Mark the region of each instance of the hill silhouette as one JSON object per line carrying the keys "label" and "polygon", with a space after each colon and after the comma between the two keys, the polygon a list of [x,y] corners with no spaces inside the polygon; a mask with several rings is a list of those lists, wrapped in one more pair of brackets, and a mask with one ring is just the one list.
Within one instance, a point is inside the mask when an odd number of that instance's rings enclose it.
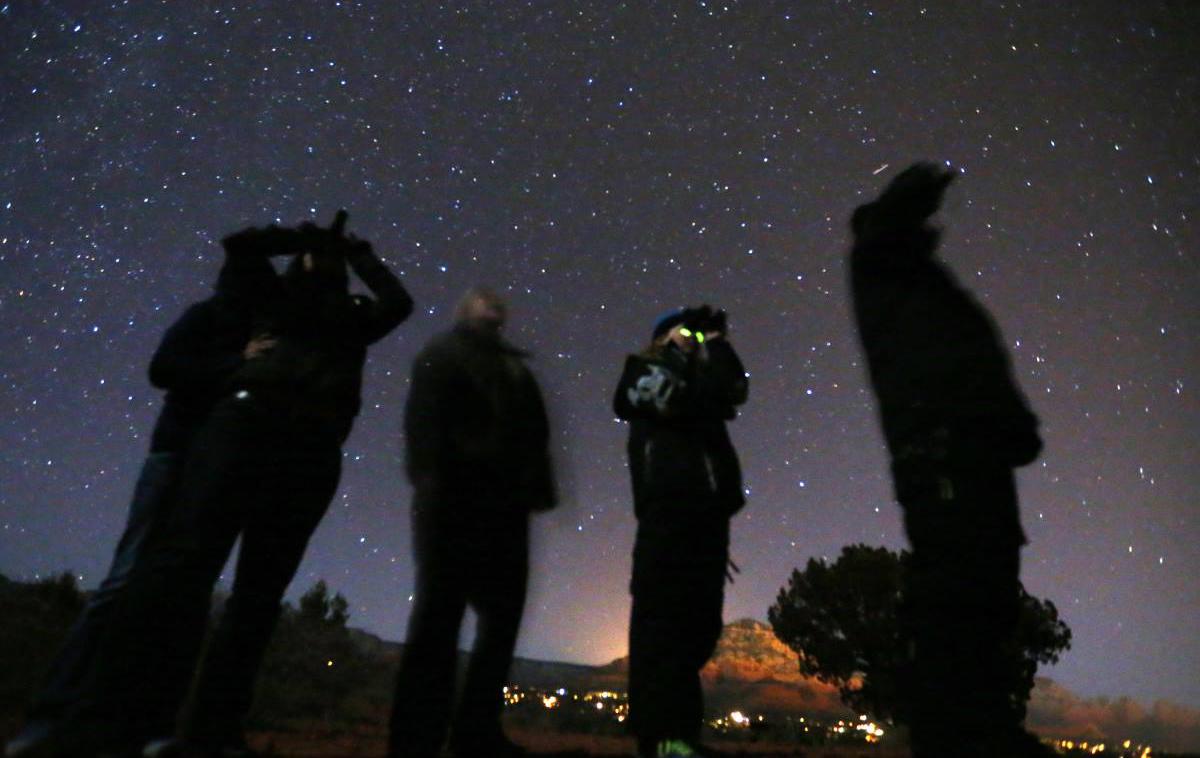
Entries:
{"label": "hill silhouette", "polygon": [[[839,701],[837,688],[800,674],[797,655],[776,638],[769,625],[759,620],[745,618],[726,624],[714,655],[701,672],[710,711],[725,713],[735,710],[778,717],[801,713],[812,716],[842,718],[853,714]],[[522,687],[543,690],[566,689],[570,691],[625,691],[628,678],[628,657],[620,657],[608,663],[594,666],[517,657],[514,661],[509,680]],[[403,643],[388,641],[362,630],[350,629],[351,637],[364,654],[394,666],[403,648]],[[468,652],[460,652],[460,667],[465,665]]]}
{"label": "hill silhouette", "polygon": [[[403,645],[347,625],[322,585],[309,591],[300,608],[287,607],[269,651],[251,720],[255,745],[275,755],[349,756],[381,754],[394,674]],[[765,622],[745,618],[726,625],[715,654],[701,673],[710,715],[738,710],[779,722],[799,715],[828,721],[850,716],[835,688],[799,674],[799,657],[780,642]],[[69,573],[30,583],[0,578],[0,739],[7,739],[19,725],[25,705],[86,598]],[[1050,680],[1039,677],[1030,706],[1030,726],[1044,735],[1069,738],[1130,737],[1174,751],[1200,745],[1200,711],[1160,701],[1147,708],[1125,698],[1083,698]],[[506,711],[506,721],[516,736],[543,756],[628,755],[632,748],[620,725],[555,719],[532,708],[533,718]],[[515,659],[509,680],[523,689],[551,692],[626,691],[629,659],[623,657],[598,666],[523,658]],[[804,755],[858,755],[854,748],[828,746]],[[754,746],[755,755],[794,755],[794,748]],[[730,754],[750,754],[752,747],[738,742]],[[875,747],[868,753],[876,758],[898,754]]]}

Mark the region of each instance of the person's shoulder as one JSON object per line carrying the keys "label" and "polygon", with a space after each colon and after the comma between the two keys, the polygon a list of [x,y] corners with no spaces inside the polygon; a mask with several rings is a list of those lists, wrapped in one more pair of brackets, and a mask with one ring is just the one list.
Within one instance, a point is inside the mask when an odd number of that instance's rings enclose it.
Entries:
{"label": "person's shoulder", "polygon": [[653,361],[653,357],[644,352],[639,353],[629,353],[625,355],[624,364],[626,369],[639,367],[647,364]]}
{"label": "person's shoulder", "polygon": [[417,355],[417,361],[424,362],[444,361],[457,359],[461,355],[463,348],[461,337],[453,330],[448,330],[434,335],[421,349]]}
{"label": "person's shoulder", "polygon": [[229,298],[221,294],[215,294],[206,298],[190,303],[185,307],[176,322],[200,320],[214,317],[230,306]]}

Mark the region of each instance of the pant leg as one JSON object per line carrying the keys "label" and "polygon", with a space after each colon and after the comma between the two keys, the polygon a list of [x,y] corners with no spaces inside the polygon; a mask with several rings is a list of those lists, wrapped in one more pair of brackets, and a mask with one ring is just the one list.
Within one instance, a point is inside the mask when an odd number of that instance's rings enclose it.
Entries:
{"label": "pant leg", "polygon": [[500,717],[503,704],[502,691],[510,670],[525,604],[529,565],[528,514],[507,515],[502,521],[477,523],[467,531],[468,539],[461,549],[463,554],[471,557],[468,562],[468,602],[478,616],[476,637],[454,725],[454,742],[463,745],[486,745],[502,736]]}
{"label": "pant leg", "polygon": [[137,732],[149,729],[152,737],[164,721],[172,721],[185,695],[206,628],[212,588],[243,525],[247,494],[255,477],[255,455],[258,449],[252,419],[239,407],[218,406],[197,435],[183,468],[177,499],[163,527],[136,566],[95,656],[97,662],[78,716],[83,720],[121,724],[128,731]]}
{"label": "pant leg", "polygon": [[401,657],[390,719],[389,757],[437,756],[449,727],[456,673],[458,637],[467,602],[466,587],[454,538],[456,526],[436,503],[425,503],[423,493],[417,493],[413,508],[413,537],[417,571],[414,603],[404,650]]}
{"label": "pant leg", "polygon": [[262,456],[258,479],[246,519],[232,592],[200,666],[194,698],[185,733],[197,742],[218,747],[241,742],[259,669],[280,614],[282,598],[301,561],[310,538],[322,518],[336,490],[340,474],[341,452],[334,437],[311,439],[297,432],[297,436],[278,435]]}
{"label": "pant leg", "polygon": [[703,698],[699,672],[714,651],[721,632],[725,571],[728,558],[728,521],[721,517],[705,521],[659,524],[641,521],[635,545],[630,634],[630,731],[643,740],[673,738],[697,741],[703,718]]}
{"label": "pant leg", "polygon": [[1019,671],[1014,640],[1019,611],[1019,549],[1023,538],[1012,517],[1016,507],[1012,477],[974,471],[971,477],[955,475],[950,497],[908,501],[905,506],[905,522],[913,553],[906,573],[903,618],[912,653],[909,669],[903,678],[915,755],[942,755],[947,749],[964,750],[964,745],[1000,742],[1020,729],[1020,711],[1012,696],[1012,684]]}
{"label": "pant leg", "polygon": [[42,688],[31,704],[30,719],[53,719],[60,715],[64,708],[80,697],[100,637],[120,594],[127,584],[135,564],[144,550],[148,536],[164,519],[179,477],[182,455],[172,452],[155,452],[146,458],[135,487],[125,528],[117,547],[108,574],[88,600],[80,616],[69,632],[47,675]]}

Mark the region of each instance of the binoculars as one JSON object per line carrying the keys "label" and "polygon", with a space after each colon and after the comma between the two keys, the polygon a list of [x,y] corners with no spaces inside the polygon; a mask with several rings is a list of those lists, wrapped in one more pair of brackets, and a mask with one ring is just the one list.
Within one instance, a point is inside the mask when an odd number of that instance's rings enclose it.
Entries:
{"label": "binoculars", "polygon": [[724,333],[727,329],[727,315],[724,309],[715,309],[707,305],[703,305],[698,307],[685,309],[683,316],[683,327],[697,336],[698,341],[703,341],[703,335],[707,333]]}

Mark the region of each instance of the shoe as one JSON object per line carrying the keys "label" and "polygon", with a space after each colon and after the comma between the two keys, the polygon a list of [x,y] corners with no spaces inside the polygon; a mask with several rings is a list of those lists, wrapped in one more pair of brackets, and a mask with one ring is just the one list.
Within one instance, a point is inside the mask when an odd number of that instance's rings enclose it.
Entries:
{"label": "shoe", "polygon": [[4,758],[33,758],[40,755],[52,755],[53,744],[46,744],[55,738],[55,722],[47,720],[37,720],[28,722],[23,729],[5,745]]}
{"label": "shoe", "polygon": [[151,742],[144,747],[141,753],[141,758],[255,758],[258,754],[247,746],[242,739],[216,747],[209,747],[190,740],[172,738]]}
{"label": "shoe", "polygon": [[175,738],[166,738],[152,741],[144,746],[141,754],[143,758],[207,758],[207,753],[198,746],[183,740]]}
{"label": "shoe", "polygon": [[655,754],[656,758],[704,758],[704,755],[687,742],[683,740],[660,740],[655,747]]}
{"label": "shoe", "polygon": [[141,754],[141,740],[134,739],[115,726],[99,722],[64,723],[41,720],[29,723],[16,737],[5,744],[4,758],[62,758],[66,756],[88,756],[94,758],[135,758]]}
{"label": "shoe", "polygon": [[455,758],[527,758],[528,752],[502,735],[495,738],[464,743],[452,743],[451,751]]}

